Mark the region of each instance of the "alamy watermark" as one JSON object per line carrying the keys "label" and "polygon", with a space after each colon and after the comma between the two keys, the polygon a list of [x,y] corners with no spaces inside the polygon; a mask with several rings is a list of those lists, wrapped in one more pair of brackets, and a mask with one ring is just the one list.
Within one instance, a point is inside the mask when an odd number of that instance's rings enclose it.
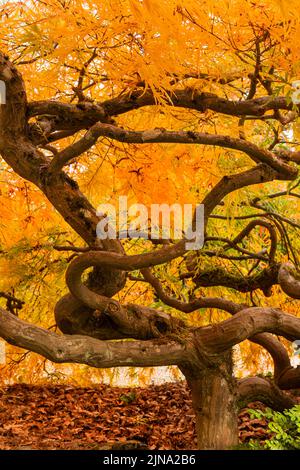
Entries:
{"label": "alamy watermark", "polygon": [[293,351],[293,355],[295,356],[299,356],[300,354],[300,340],[296,340],[292,343]]}
{"label": "alamy watermark", "polygon": [[0,105],[5,104],[6,104],[6,85],[4,81],[0,80]]}
{"label": "alamy watermark", "polygon": [[117,209],[113,204],[101,204],[97,210],[97,215],[102,218],[97,225],[97,237],[102,240],[107,239],[135,239],[166,240],[173,239],[175,240],[186,239],[186,250],[197,250],[203,248],[204,238],[204,206],[201,204],[194,208],[192,204],[183,204],[175,203],[171,205],[165,203],[159,204],[151,204],[150,208],[142,204],[133,204],[129,206],[127,196],[119,196]]}

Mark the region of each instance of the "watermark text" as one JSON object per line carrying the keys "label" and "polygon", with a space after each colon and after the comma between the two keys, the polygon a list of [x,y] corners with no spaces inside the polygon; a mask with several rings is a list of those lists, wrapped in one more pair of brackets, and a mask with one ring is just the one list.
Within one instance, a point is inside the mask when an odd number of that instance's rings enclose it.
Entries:
{"label": "watermark text", "polygon": [[107,239],[133,239],[168,240],[173,239],[175,240],[186,239],[186,250],[197,250],[203,248],[204,238],[204,206],[201,204],[194,208],[192,204],[183,204],[175,203],[171,205],[165,203],[161,204],[151,204],[150,208],[142,204],[137,203],[129,206],[127,196],[119,196],[117,209],[113,204],[101,204],[97,210],[97,216],[101,218],[97,226],[97,237],[102,240]]}

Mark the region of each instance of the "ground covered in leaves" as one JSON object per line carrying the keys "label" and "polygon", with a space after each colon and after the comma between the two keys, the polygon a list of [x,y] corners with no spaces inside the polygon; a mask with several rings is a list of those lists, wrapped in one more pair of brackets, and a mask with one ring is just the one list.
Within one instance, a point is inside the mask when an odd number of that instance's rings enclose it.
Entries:
{"label": "ground covered in leaves", "polygon": [[[196,449],[194,418],[190,395],[184,382],[174,384],[170,383],[146,388],[113,388],[104,384],[93,388],[84,388],[61,385],[37,386],[18,384],[0,389],[0,449],[15,449],[28,447],[32,449],[98,449],[109,441],[120,441],[135,440],[143,442],[151,449]],[[250,419],[247,410],[242,410],[239,417],[240,441],[245,442],[251,438],[263,440],[268,437],[265,420]]]}

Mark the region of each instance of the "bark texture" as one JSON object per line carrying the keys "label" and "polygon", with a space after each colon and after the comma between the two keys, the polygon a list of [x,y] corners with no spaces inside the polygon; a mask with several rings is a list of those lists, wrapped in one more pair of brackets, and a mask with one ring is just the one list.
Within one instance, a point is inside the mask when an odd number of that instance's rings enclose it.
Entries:
{"label": "bark texture", "polygon": [[238,413],[236,393],[236,384],[233,376],[231,356],[227,353],[224,357],[220,358],[211,365],[198,372],[195,376],[190,377],[189,371],[185,371],[188,383],[191,390],[193,406],[196,417],[196,428],[198,448],[202,450],[218,450],[231,449],[238,445]]}

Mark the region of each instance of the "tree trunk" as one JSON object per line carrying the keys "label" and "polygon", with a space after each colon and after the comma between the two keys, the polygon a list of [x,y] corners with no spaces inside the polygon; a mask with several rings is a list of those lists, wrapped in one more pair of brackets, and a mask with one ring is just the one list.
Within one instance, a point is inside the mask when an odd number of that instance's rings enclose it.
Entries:
{"label": "tree trunk", "polygon": [[232,448],[238,445],[238,412],[236,396],[237,390],[236,384],[231,372],[231,360],[223,362],[221,366],[212,368],[205,368],[192,375],[187,374],[187,379],[192,395],[192,400],[196,418],[196,429],[198,449],[204,450],[213,449],[223,450]]}

